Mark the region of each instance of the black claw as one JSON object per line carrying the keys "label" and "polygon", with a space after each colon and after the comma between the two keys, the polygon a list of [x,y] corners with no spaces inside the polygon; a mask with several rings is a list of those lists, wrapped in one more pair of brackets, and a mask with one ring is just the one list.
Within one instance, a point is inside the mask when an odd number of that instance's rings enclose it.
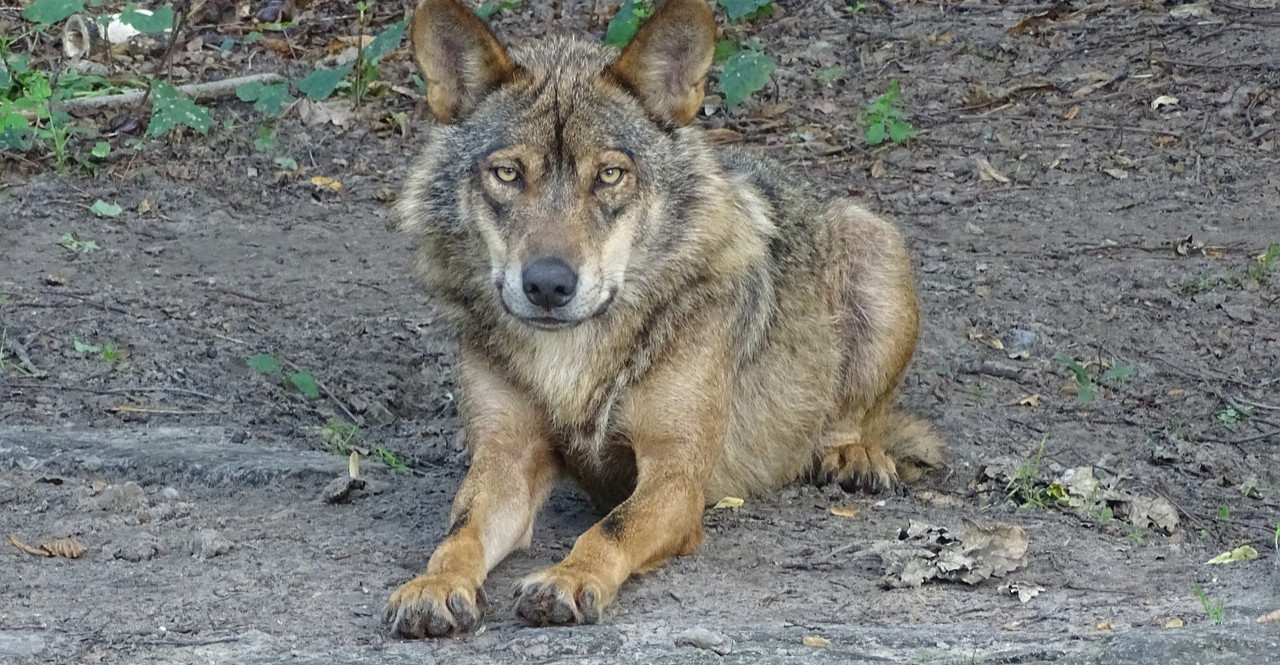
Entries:
{"label": "black claw", "polygon": [[475,611],[470,607],[468,602],[465,598],[455,592],[449,596],[446,602],[446,607],[453,615],[458,630],[462,632],[471,632],[476,629],[479,619]]}
{"label": "black claw", "polygon": [[454,628],[453,622],[444,613],[436,611],[427,612],[426,629],[427,634],[434,637],[445,636],[452,632]]}
{"label": "black claw", "polygon": [[579,610],[582,616],[582,622],[586,624],[594,624],[599,622],[599,612],[596,606],[597,602],[596,596],[594,592],[590,590],[585,590],[580,595],[578,600]]}

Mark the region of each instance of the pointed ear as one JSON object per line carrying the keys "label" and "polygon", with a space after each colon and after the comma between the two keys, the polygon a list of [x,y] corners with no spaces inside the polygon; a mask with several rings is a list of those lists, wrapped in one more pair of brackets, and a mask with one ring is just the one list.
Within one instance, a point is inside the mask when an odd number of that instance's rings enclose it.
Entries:
{"label": "pointed ear", "polygon": [[412,23],[411,41],[414,57],[427,83],[428,105],[439,122],[449,123],[470,113],[484,96],[494,88],[511,79],[517,67],[487,25],[468,8],[457,0],[423,0],[415,11]]}
{"label": "pointed ear", "polygon": [[639,30],[609,71],[636,95],[649,113],[661,120],[675,126],[685,125],[693,120],[703,100],[705,79],[714,55],[716,27],[712,10],[706,0],[667,0]]}

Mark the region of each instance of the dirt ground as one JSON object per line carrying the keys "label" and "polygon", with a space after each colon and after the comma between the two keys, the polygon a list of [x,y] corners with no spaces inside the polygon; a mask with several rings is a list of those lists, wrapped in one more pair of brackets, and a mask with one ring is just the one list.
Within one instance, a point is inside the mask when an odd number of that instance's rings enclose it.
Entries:
{"label": "dirt ground", "polygon": [[[71,536],[88,548],[82,559],[48,559],[0,548],[0,661],[7,662],[645,662],[1264,662],[1280,649],[1280,621],[1256,622],[1280,602],[1280,273],[1256,259],[1280,237],[1280,11],[1275,0],[1212,1],[1208,14],[1177,2],[868,2],[857,13],[828,1],[780,1],[777,15],[733,28],[779,59],[774,83],[731,114],[710,102],[704,125],[735,129],[760,149],[842,187],[901,224],[916,258],[924,325],[919,350],[903,389],[903,402],[935,421],[950,443],[949,469],[902,496],[868,496],[798,485],[735,509],[708,511],[704,550],[630,582],[600,627],[539,630],[518,625],[506,597],[513,580],[560,559],[595,517],[571,487],[557,491],[537,526],[533,547],[502,563],[486,585],[494,604],[483,634],[437,644],[391,640],[379,626],[383,600],[426,563],[466,464],[459,447],[452,338],[410,276],[411,241],[388,231],[389,203],[418,147],[377,118],[389,109],[426,123],[422,107],[404,96],[382,100],[345,129],[282,119],[273,151],[254,150],[259,117],[238,101],[214,109],[236,127],[164,142],[106,165],[99,174],[55,173],[21,157],[0,160],[0,533],[33,544]],[[877,552],[913,519],[959,531],[963,519],[1021,525],[1031,540],[1026,565],[1005,580],[885,590]],[[1178,524],[1164,530],[1124,519],[1125,505],[1061,511],[1049,482],[1081,466],[1117,490],[1174,507]],[[612,3],[526,1],[494,18],[502,34],[527,39],[558,28],[603,34]],[[324,486],[348,468],[321,427],[352,416],[361,423],[355,445],[406,462],[408,473],[365,458],[370,491],[343,505],[320,501]],[[918,137],[903,146],[865,148],[856,115],[896,77]],[[248,367],[246,359],[262,352],[315,376],[325,393],[313,400]],[[677,643],[677,636],[698,625],[736,644],[728,656]],[[1097,394],[1085,404],[1073,373],[1055,353],[1077,360]],[[1221,566],[1206,560],[1247,543],[1259,558]],[[407,86],[412,66],[402,50],[383,75]],[[291,71],[300,66],[266,54],[253,60],[253,71]],[[292,156],[308,177],[280,178],[273,157]],[[101,246],[87,255],[58,246],[65,232]],[[1025,603],[999,587],[1008,580],[1043,589]],[[126,209],[110,221],[88,211],[98,198]],[[319,193],[309,176],[338,178],[342,192]],[[120,348],[119,359],[77,349],[76,343]],[[815,75],[835,65],[849,69],[829,86]],[[828,639],[826,648],[803,645],[806,635]]]}

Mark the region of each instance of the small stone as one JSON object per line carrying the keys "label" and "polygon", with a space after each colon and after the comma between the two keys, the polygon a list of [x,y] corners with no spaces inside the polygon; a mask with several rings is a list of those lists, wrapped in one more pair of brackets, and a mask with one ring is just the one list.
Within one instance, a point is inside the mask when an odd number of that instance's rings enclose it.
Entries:
{"label": "small stone", "polygon": [[232,547],[232,542],[221,536],[217,531],[210,529],[203,529],[188,542],[188,550],[194,558],[209,559],[229,552]]}
{"label": "small stone", "polygon": [[676,635],[674,641],[677,646],[691,646],[712,651],[723,656],[732,652],[734,645],[733,639],[723,634],[699,626]]}
{"label": "small stone", "polygon": [[134,563],[150,560],[160,553],[160,545],[158,540],[152,536],[144,534],[117,545],[112,551],[112,557]]}
{"label": "small stone", "polygon": [[175,500],[179,499],[180,495],[179,491],[175,488],[170,486],[171,487],[165,487],[162,491],[162,496],[166,499],[171,500]]}
{"label": "small stone", "polygon": [[342,476],[329,482],[324,489],[322,495],[323,502],[329,504],[348,503],[362,494],[365,486],[365,479]]}

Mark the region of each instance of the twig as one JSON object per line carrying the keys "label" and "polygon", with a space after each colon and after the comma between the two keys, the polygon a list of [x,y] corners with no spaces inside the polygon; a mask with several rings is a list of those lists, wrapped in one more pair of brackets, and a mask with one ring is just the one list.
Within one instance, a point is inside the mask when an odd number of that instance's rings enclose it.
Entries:
{"label": "twig", "polygon": [[26,383],[10,383],[7,387],[22,389],[38,389],[83,392],[104,395],[126,395],[140,393],[164,392],[190,395],[213,401],[223,401],[222,399],[212,395],[188,389],[169,387],[139,387],[116,389],[101,389],[77,386],[70,386],[58,384]]}
{"label": "twig", "polygon": [[[180,85],[175,88],[184,95],[192,97],[196,101],[211,99],[218,99],[234,95],[238,87],[252,82],[270,83],[284,80],[282,76],[276,73],[263,73],[213,81]],[[92,110],[126,105],[140,101],[148,94],[148,90],[138,90],[119,94],[68,99],[63,104],[66,111]]]}
{"label": "twig", "polygon": [[[317,388],[333,401],[353,423],[359,423],[360,421],[349,409],[346,404],[327,388],[327,386],[313,376],[312,377],[316,384]],[[300,372],[304,371],[301,367],[286,358],[280,358],[280,361],[296,372]]]}
{"label": "twig", "polygon": [[49,290],[43,290],[39,293],[75,299],[97,308],[104,310],[131,316],[132,312],[120,307],[96,302],[92,300],[87,296],[74,293],[53,291]]}

